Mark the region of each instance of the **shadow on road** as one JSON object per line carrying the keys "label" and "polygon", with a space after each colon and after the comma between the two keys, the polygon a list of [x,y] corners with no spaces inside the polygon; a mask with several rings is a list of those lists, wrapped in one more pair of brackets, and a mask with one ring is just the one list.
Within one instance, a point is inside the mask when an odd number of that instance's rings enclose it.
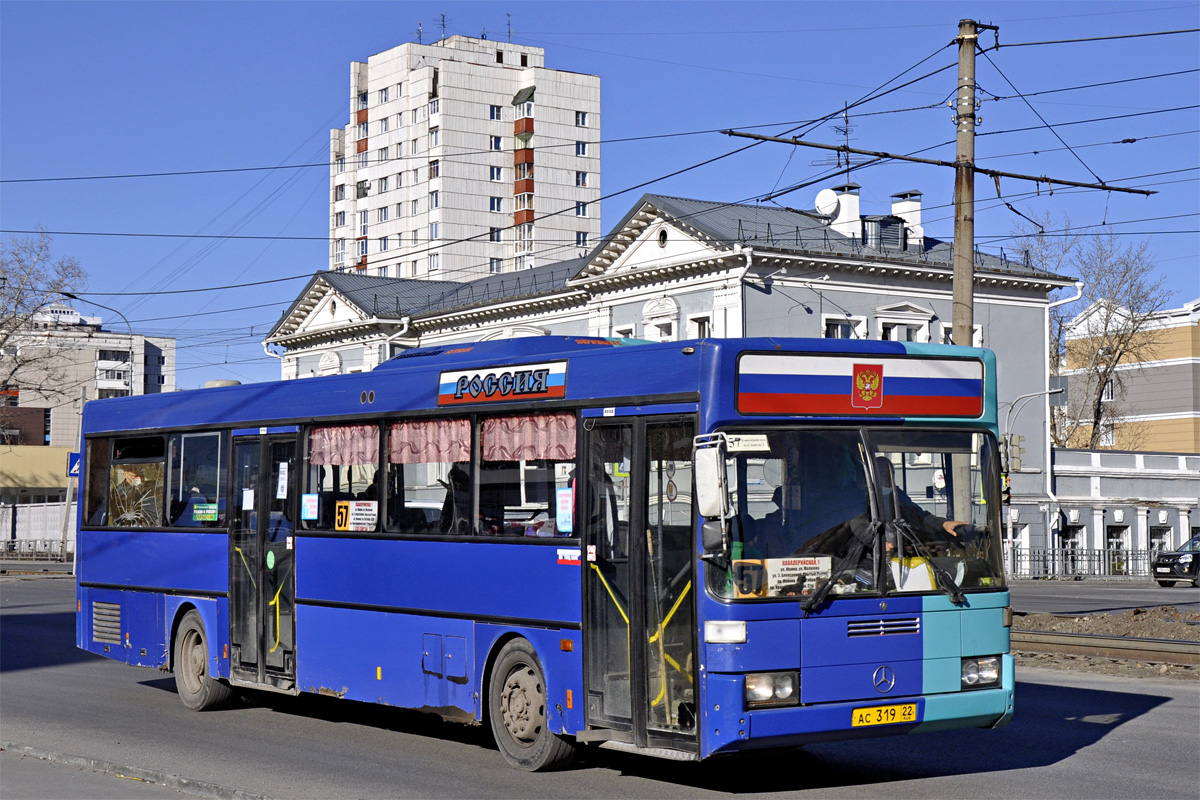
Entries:
{"label": "shadow on road", "polygon": [[[1168,701],[1170,697],[1017,682],[1017,716],[1007,727],[995,730],[966,730],[812,745],[804,748],[716,759],[700,764],[674,762],[588,747],[582,749],[574,770],[611,770],[623,776],[733,794],[860,786],[934,777],[1035,768],[1054,764],[1099,741],[1121,726]],[[414,736],[445,740],[480,748],[495,749],[487,728],[445,721],[433,714],[311,695],[295,697],[247,691],[231,711],[251,705],[284,714],[344,725],[359,725]],[[146,685],[174,692],[174,682],[169,678],[142,682]]]}
{"label": "shadow on road", "polygon": [[714,759],[698,765],[665,762],[600,751],[581,761],[579,767],[612,768],[623,774],[734,794],[857,786],[935,777],[1036,768],[1055,764],[1098,742],[1117,728],[1168,701],[1168,697],[1017,682],[1016,717],[1007,727],[994,730],[975,729],[814,745],[796,750],[738,756],[736,761]]}
{"label": "shadow on road", "polygon": [[95,660],[99,657],[75,647],[75,613],[5,613],[0,628],[0,673],[51,667]]}

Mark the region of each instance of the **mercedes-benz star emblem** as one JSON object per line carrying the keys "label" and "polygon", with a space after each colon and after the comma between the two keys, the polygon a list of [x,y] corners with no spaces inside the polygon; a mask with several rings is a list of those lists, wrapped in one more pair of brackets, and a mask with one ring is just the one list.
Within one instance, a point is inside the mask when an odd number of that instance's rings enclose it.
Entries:
{"label": "mercedes-benz star emblem", "polygon": [[886,665],[877,668],[873,674],[873,686],[881,693],[888,693],[894,686],[896,681],[896,677],[892,668]]}

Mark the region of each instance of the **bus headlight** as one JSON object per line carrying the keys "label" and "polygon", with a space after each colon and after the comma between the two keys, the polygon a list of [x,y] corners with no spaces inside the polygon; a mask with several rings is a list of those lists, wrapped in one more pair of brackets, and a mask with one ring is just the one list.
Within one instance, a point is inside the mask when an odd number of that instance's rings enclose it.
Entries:
{"label": "bus headlight", "polygon": [[1001,660],[999,656],[964,658],[961,663],[961,686],[964,690],[968,689],[989,688],[999,685],[1001,677]]}
{"label": "bus headlight", "polygon": [[748,674],[745,681],[745,703],[747,708],[758,708],[797,705],[799,697],[799,681],[797,672],[764,673]]}

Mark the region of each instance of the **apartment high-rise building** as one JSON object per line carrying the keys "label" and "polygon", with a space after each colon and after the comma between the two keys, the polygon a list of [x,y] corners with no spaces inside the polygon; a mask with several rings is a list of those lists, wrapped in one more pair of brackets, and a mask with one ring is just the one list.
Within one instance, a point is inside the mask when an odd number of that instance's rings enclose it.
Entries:
{"label": "apartment high-rise building", "polygon": [[345,128],[331,131],[330,214],[330,269],[370,276],[463,281],[577,257],[589,251],[600,239],[600,77],[545,68],[544,49],[453,35],[431,45],[407,43],[350,65],[351,115]]}
{"label": "apartment high-rise building", "polygon": [[12,379],[0,387],[0,504],[58,502],[66,497],[68,453],[80,451],[81,402],[175,391],[176,339],[148,336],[124,330],[126,322],[117,322],[117,331],[103,325],[100,317],[83,316],[71,306],[53,302],[32,316],[28,323],[8,330],[0,351],[0,361],[19,369]]}

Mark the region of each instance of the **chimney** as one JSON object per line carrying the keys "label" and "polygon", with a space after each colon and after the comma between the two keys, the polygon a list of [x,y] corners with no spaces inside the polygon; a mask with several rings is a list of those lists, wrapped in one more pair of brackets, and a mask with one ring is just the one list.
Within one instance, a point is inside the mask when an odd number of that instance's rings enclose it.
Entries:
{"label": "chimney", "polygon": [[848,183],[843,185],[832,187],[838,201],[836,215],[830,226],[833,230],[846,236],[861,240],[862,236],[862,226],[860,216],[859,191],[861,187],[854,183]]}
{"label": "chimney", "polygon": [[892,194],[892,215],[903,219],[907,233],[907,247],[923,248],[923,227],[921,223],[921,202],[922,192],[915,190]]}

